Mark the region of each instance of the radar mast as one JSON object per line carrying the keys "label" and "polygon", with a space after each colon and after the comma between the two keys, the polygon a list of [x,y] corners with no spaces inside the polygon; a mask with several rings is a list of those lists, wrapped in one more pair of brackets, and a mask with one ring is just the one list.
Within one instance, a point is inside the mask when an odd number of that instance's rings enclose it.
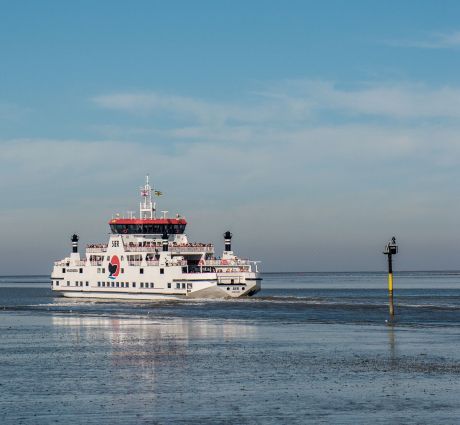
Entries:
{"label": "radar mast", "polygon": [[142,199],[140,203],[140,219],[155,219],[156,204],[152,200],[152,188],[149,183],[149,176],[147,173],[146,178],[145,185],[139,189],[140,191]]}

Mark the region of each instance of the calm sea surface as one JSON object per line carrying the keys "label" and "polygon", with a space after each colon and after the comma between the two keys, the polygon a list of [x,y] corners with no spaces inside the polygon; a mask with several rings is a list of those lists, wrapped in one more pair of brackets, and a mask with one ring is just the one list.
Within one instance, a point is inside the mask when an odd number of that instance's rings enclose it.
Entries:
{"label": "calm sea surface", "polygon": [[417,423],[454,424],[460,422],[460,272],[406,272],[395,274],[395,323],[389,324],[385,273],[304,273],[264,274],[263,290],[253,298],[215,301],[136,302],[92,301],[55,297],[50,290],[48,276],[0,276],[0,424],[302,424],[307,423],[382,424]]}

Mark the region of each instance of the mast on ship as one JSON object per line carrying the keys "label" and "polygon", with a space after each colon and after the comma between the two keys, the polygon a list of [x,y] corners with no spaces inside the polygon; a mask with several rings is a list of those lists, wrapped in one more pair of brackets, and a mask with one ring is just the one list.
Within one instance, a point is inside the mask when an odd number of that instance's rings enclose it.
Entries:
{"label": "mast on ship", "polygon": [[156,218],[155,214],[156,206],[155,202],[152,202],[152,188],[149,183],[149,175],[146,175],[146,181],[144,186],[140,188],[142,200],[140,203],[140,219],[154,219]]}

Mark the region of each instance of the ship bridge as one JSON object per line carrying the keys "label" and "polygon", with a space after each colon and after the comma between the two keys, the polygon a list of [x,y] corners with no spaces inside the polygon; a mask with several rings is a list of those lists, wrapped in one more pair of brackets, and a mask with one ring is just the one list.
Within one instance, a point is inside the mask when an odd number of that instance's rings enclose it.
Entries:
{"label": "ship bridge", "polygon": [[156,203],[153,202],[152,195],[161,196],[162,192],[158,190],[154,190],[149,183],[149,178],[147,174],[145,184],[140,189],[141,201],[139,207],[139,218],[134,217],[132,212],[128,218],[122,218],[118,215],[109,222],[112,234],[158,235],[174,235],[184,234],[187,221],[178,214],[175,218],[168,218],[166,215],[168,211],[163,211],[163,217],[159,218],[156,215]]}

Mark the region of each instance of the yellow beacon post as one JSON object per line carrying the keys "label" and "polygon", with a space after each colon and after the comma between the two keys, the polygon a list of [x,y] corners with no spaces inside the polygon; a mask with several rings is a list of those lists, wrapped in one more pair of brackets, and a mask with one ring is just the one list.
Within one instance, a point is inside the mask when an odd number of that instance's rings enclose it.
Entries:
{"label": "yellow beacon post", "polygon": [[396,243],[396,238],[392,237],[391,241],[386,244],[383,254],[387,255],[388,261],[388,283],[389,299],[390,315],[392,319],[394,316],[393,293],[393,279],[392,260],[392,256],[398,253],[398,247]]}

